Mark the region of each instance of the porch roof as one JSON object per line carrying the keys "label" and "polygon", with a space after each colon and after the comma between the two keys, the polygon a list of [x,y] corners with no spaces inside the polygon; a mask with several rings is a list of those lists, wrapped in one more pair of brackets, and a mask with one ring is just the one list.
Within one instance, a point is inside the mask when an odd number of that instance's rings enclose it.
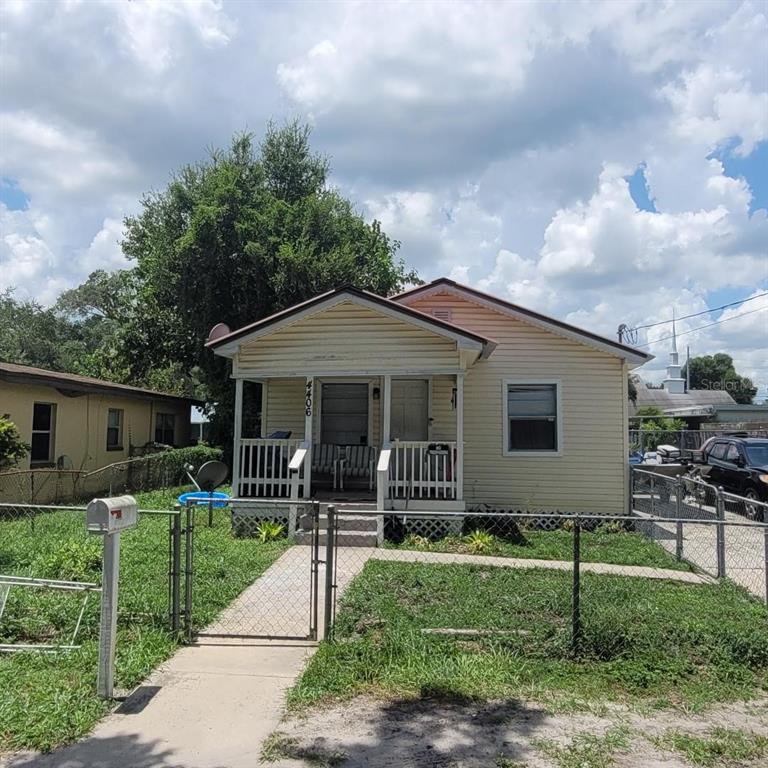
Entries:
{"label": "porch roof", "polygon": [[456,341],[459,347],[473,349],[480,358],[487,358],[496,347],[496,342],[466,329],[378,295],[349,286],[343,286],[317,296],[229,333],[208,340],[205,346],[221,356],[233,357],[241,345],[274,332],[292,323],[346,301],[352,302],[400,319],[407,323],[430,330],[439,336]]}

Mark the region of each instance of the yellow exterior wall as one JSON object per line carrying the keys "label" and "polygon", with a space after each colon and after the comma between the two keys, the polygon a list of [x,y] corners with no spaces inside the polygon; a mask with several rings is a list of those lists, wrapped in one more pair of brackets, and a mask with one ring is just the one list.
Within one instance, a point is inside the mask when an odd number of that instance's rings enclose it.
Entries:
{"label": "yellow exterior wall", "polygon": [[[52,387],[21,384],[0,381],[0,414],[7,414],[16,425],[24,441],[31,444],[33,408],[35,402],[56,404],[53,459],[66,454],[76,470],[93,470],[128,458],[130,445],[141,446],[154,439],[155,413],[173,413],[176,417],[176,445],[187,445],[189,440],[190,405],[160,399],[127,397],[116,394],[83,394],[76,397],[67,397]],[[110,408],[123,409],[122,450],[106,450],[108,412]],[[28,456],[17,468],[28,469],[30,465]]]}
{"label": "yellow exterior wall", "polygon": [[[306,378],[268,379],[265,384],[267,394],[266,399],[266,413],[264,437],[278,430],[292,430],[291,438],[304,438],[305,415],[304,392]],[[369,445],[379,447],[381,438],[381,399],[376,400],[372,396],[372,388],[379,387],[380,396],[383,389],[380,377],[335,379],[326,377],[315,379],[313,425],[313,443],[319,443],[321,430],[320,422],[322,405],[321,396],[321,386],[323,381],[342,381],[352,383],[369,383]]]}
{"label": "yellow exterior wall", "polygon": [[265,437],[278,430],[291,430],[291,438],[304,438],[305,414],[304,399],[305,378],[286,378],[284,379],[270,379],[264,384],[266,392],[266,415],[263,432]]}
{"label": "yellow exterior wall", "polygon": [[431,407],[430,415],[432,420],[430,437],[433,441],[452,441],[456,439],[456,412],[453,408],[451,403],[455,381],[455,377],[440,376],[432,378],[431,397],[430,401]]}
{"label": "yellow exterior wall", "polygon": [[434,369],[450,370],[460,367],[456,342],[397,319],[350,302],[345,302],[307,317],[241,347],[233,362],[233,375],[256,378],[283,373],[287,375],[302,376],[309,372],[333,374],[339,372],[374,370],[392,373]]}
{"label": "yellow exterior wall", "polygon": [[[464,495],[468,505],[483,503],[508,508],[620,513],[625,509],[627,461],[626,436],[626,366],[622,360],[450,294],[441,294],[409,300],[407,305],[430,314],[435,309],[450,309],[453,323],[497,341],[498,346],[489,359],[478,362],[466,372],[464,427],[465,442]],[[502,383],[505,378],[558,379],[561,383],[562,413],[562,456],[504,456]],[[437,439],[438,421],[432,426]],[[438,414],[433,403],[433,417]]]}

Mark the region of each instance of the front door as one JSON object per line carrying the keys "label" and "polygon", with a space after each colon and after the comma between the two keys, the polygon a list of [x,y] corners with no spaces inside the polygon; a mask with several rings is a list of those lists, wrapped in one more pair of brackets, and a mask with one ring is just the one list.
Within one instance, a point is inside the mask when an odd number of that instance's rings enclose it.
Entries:
{"label": "front door", "polygon": [[321,443],[336,445],[368,445],[368,383],[323,383],[321,405]]}
{"label": "front door", "polygon": [[390,431],[391,439],[399,439],[405,441],[428,441],[429,413],[429,380],[413,379],[394,379],[391,385],[391,418]]}

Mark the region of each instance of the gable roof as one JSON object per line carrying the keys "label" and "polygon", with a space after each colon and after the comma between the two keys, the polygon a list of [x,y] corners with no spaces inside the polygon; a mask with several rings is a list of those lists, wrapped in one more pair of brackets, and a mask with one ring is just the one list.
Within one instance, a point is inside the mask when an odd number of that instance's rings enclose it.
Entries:
{"label": "gable roof", "polygon": [[0,382],[5,381],[10,383],[39,385],[53,387],[65,393],[112,393],[130,397],[172,400],[178,402],[199,403],[203,402],[195,398],[184,397],[166,393],[69,373],[60,372],[12,363],[0,362]]}
{"label": "gable roof", "polygon": [[410,289],[392,297],[392,301],[406,303],[410,300],[440,293],[449,293],[460,297],[479,305],[489,307],[515,318],[592,347],[635,364],[640,365],[654,358],[653,355],[603,336],[520,306],[454,281],[448,278],[439,278],[429,283]]}
{"label": "gable roof", "polygon": [[241,344],[272,333],[294,322],[344,302],[349,301],[400,319],[407,323],[425,328],[440,336],[456,341],[460,347],[474,348],[480,353],[480,357],[486,357],[492,352],[496,345],[494,341],[449,322],[444,321],[395,301],[351,286],[344,286],[317,296],[217,338],[209,339],[205,346],[224,356],[232,356]]}

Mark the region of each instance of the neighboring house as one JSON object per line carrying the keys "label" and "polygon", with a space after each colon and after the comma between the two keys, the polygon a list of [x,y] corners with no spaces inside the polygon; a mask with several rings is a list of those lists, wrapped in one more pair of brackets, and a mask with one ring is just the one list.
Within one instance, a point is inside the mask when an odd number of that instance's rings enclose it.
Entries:
{"label": "neighboring house", "polygon": [[208,418],[201,408],[197,407],[191,408],[190,443],[198,443],[207,442],[209,437],[209,432],[210,422]]}
{"label": "neighboring house", "polygon": [[[234,494],[241,498],[318,495],[335,485],[376,496],[377,508],[459,510],[486,504],[496,508],[622,513],[628,496],[627,373],[653,356],[448,280],[440,279],[389,299],[348,287],[329,292],[233,332],[221,324],[212,330],[207,347],[231,360],[236,387]],[[243,382],[261,382],[261,435],[243,434]]]}
{"label": "neighboring house", "polygon": [[7,415],[16,425],[24,441],[32,446],[30,455],[19,467],[23,469],[57,467],[61,469],[92,470],[128,458],[132,449],[153,442],[182,447],[189,443],[191,406],[198,401],[144,389],[71,374],[0,362],[0,414]]}
{"label": "neighboring house", "polygon": [[730,409],[737,405],[728,391],[713,389],[688,389],[685,380],[682,376],[676,341],[674,321],[669,361],[666,376],[660,388],[650,388],[637,376],[633,377],[637,395],[630,408],[630,419],[634,418],[639,408],[652,407],[660,409],[664,415],[684,420],[689,429],[700,429],[703,422],[714,419],[719,409]]}

